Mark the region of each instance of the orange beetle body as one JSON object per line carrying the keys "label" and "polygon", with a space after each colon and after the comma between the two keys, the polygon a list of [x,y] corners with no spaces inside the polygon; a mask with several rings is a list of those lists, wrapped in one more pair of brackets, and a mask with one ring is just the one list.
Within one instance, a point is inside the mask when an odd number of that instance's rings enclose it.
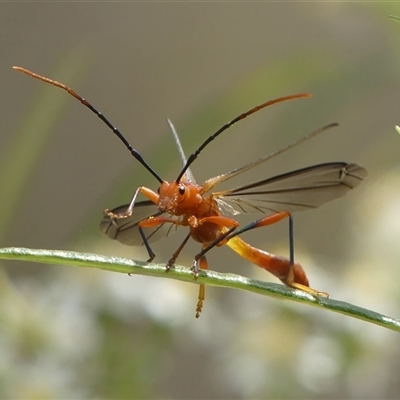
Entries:
{"label": "orange beetle body", "polygon": [[[192,163],[208,144],[231,126],[252,114],[270,105],[289,100],[312,97],[308,94],[299,94],[286,96],[271,100],[255,107],[231,120],[211,135],[186,159],[174,127],[169,123],[181,156],[183,166],[175,181],[169,182],[162,179],[130,144],[118,129],[111,124],[109,120],[86,100],[64,84],[39,75],[20,67],[12,67],[32,77],[61,88],[77,99],[99,117],[125,145],[133,157],[137,159],[160,183],[158,193],[146,187],[138,187],[130,203],[105,212],[100,227],[101,231],[111,238],[129,245],[145,245],[151,261],[155,256],[148,243],[166,235],[171,229],[164,230],[164,225],[189,227],[189,232],[182,243],[174,253],[166,266],[167,272],[173,265],[180,252],[190,238],[202,244],[202,249],[194,258],[192,270],[196,280],[199,269],[208,269],[205,254],[214,247],[226,244],[242,257],[273,274],[288,286],[305,291],[315,296],[328,294],[310,288],[308,280],[303,269],[293,258],[292,220],[291,213],[317,207],[329,201],[342,196],[351,189],[359,185],[366,175],[365,169],[355,164],[336,162],[316,165],[252,183],[234,189],[217,192],[210,192],[214,187],[221,183],[253,168],[337,124],[330,124],[307,135],[279,150],[226,173],[209,179],[200,185],[196,184],[189,168]],[[285,218],[290,218],[290,259],[274,255],[254,247],[242,240],[239,236],[243,232],[275,223]],[[264,217],[241,228],[233,216],[242,212],[256,212],[264,214]],[[201,283],[196,311],[196,318],[200,315],[203,305],[205,289]],[[139,194],[147,198],[147,201],[136,201]]]}

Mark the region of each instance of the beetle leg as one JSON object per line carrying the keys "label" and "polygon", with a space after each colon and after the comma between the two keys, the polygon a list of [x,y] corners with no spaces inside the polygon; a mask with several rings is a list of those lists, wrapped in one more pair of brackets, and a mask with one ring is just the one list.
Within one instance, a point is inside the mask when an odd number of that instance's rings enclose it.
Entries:
{"label": "beetle leg", "polygon": [[147,219],[143,220],[138,223],[138,229],[141,236],[143,240],[143,244],[145,245],[146,249],[148,252],[149,258],[146,262],[150,262],[155,258],[155,254],[152,250],[143,229],[145,227],[155,227],[161,224],[166,223],[170,223],[179,225],[179,220],[177,220],[172,218],[157,216],[155,217],[151,217]]}
{"label": "beetle leg", "polygon": [[[196,307],[196,312],[195,317],[198,319],[202,310],[205,297],[205,285],[201,284],[199,286],[199,290],[198,301]],[[205,256],[202,256],[199,261],[200,267],[202,269],[207,270],[208,268],[208,263]]]}
{"label": "beetle leg", "polygon": [[145,187],[141,187],[137,188],[130,202],[128,207],[125,211],[124,213],[118,214],[120,213],[115,213],[108,209],[103,210],[104,215],[105,215],[111,218],[121,219],[122,218],[127,218],[131,216],[136,202],[136,199],[139,193],[141,193],[154,203],[157,204],[159,199],[159,195],[157,193],[150,189]]}
{"label": "beetle leg", "polygon": [[190,231],[178,248],[173,254],[172,256],[166,265],[166,272],[168,272],[173,265],[174,265],[177,258],[183,248],[184,247],[191,236],[191,235]]}

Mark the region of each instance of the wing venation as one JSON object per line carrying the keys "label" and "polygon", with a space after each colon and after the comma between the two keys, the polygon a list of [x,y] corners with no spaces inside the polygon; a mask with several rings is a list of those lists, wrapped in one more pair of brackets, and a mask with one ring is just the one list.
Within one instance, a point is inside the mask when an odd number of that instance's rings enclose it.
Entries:
{"label": "wing venation", "polygon": [[[238,213],[261,213],[268,214],[285,210],[292,212],[315,208],[327,202],[343,196],[350,190],[359,185],[367,174],[365,169],[355,164],[349,164],[342,162],[320,164],[290,172],[230,190],[214,193],[213,196],[222,212],[231,214]],[[233,207],[234,212],[229,211]]]}
{"label": "wing venation", "polygon": [[[139,222],[152,216],[154,217],[160,215],[156,205],[152,202],[147,200],[136,203],[131,216],[127,218],[116,219],[104,216],[100,224],[100,231],[105,234],[110,238],[118,241],[126,245],[135,246],[143,245],[143,240],[139,232],[138,227]],[[155,229],[145,228],[144,230],[147,240],[151,243],[166,237],[171,231],[177,229],[177,225],[167,224],[160,224]],[[128,207],[128,203],[111,210],[115,213],[124,213]]]}

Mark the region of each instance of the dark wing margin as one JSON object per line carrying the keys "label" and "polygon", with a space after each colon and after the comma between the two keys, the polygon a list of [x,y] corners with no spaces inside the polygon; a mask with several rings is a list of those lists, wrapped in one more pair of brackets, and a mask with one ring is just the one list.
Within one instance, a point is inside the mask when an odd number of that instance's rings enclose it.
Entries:
{"label": "dark wing margin", "polygon": [[281,211],[287,211],[292,212],[315,208],[327,202],[343,196],[350,190],[359,185],[367,174],[366,170],[356,164],[341,162],[320,164],[297,170],[233,189],[214,193],[213,196],[220,208],[221,212],[228,213],[260,213],[269,214]]}
{"label": "dark wing margin", "polygon": [[[147,218],[160,215],[156,205],[147,199],[146,201],[137,202],[130,217],[126,218],[117,219],[104,216],[100,224],[100,231],[106,235],[111,239],[117,240],[123,244],[131,246],[139,246],[143,244],[143,240],[139,232],[138,227],[139,222]],[[149,242],[154,242],[168,236],[171,230],[175,230],[177,226],[172,224],[162,224],[152,229],[146,228],[144,231]],[[110,211],[116,213],[124,213],[129,205],[125,204]]]}

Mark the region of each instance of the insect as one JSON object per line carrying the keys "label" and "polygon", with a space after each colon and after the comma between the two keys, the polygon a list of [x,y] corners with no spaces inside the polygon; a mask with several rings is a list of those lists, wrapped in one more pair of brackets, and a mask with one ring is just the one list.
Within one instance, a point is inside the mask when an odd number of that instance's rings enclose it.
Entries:
{"label": "insect", "polygon": [[[130,144],[122,134],[107,118],[73,90],[61,83],[39,75],[21,67],[13,68],[30,76],[65,90],[93,112],[117,135],[131,153],[155,178],[159,183],[158,191],[142,186],[136,189],[130,203],[111,210],[106,209],[99,229],[109,237],[128,245],[145,245],[151,262],[155,256],[150,244],[166,235],[172,227],[186,226],[189,231],[181,244],[166,265],[166,272],[172,267],[181,251],[190,238],[200,243],[202,248],[195,256],[191,268],[195,279],[199,276],[199,270],[209,269],[205,254],[212,248],[227,245],[241,256],[276,276],[287,286],[307,292],[314,296],[329,296],[308,286],[309,282],[301,265],[294,261],[292,212],[316,208],[328,201],[341,197],[360,184],[367,173],[365,169],[353,163],[333,162],[315,165],[227,190],[213,191],[216,186],[257,166],[308,139],[338,124],[329,124],[306,135],[277,151],[250,162],[243,166],[209,179],[201,184],[196,184],[190,169],[191,165],[207,145],[231,126],[265,107],[284,101],[312,97],[308,94],[295,94],[268,101],[241,114],[224,125],[211,135],[186,159],[174,126],[168,121],[180,154],[183,166],[175,180],[170,182],[162,179]],[[244,232],[276,223],[285,218],[289,218],[290,248],[290,259],[274,255],[252,246],[239,237]],[[262,213],[263,217],[241,228],[234,216],[238,213]],[[200,316],[205,296],[205,287],[200,283],[198,300],[196,308],[196,317]],[[138,201],[138,195],[145,196],[147,200]]]}

